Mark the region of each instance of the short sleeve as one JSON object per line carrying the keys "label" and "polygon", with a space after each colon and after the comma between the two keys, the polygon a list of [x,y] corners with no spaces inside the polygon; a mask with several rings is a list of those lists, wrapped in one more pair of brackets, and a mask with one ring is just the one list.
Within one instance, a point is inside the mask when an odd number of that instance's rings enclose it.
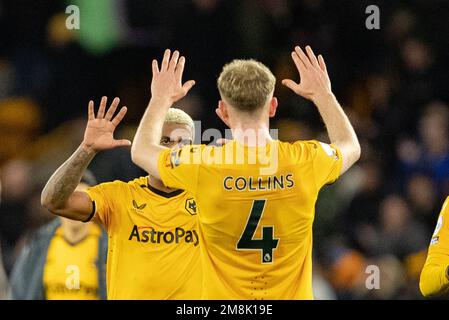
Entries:
{"label": "short sleeve", "polygon": [[203,145],[192,145],[174,149],[168,149],[161,152],[158,162],[158,169],[161,179],[165,186],[173,188],[186,190],[194,194],[196,193],[199,169],[202,159],[202,155]]}
{"label": "short sleeve", "polygon": [[306,147],[310,153],[311,160],[313,165],[314,174],[316,183],[319,189],[326,184],[330,184],[334,182],[339,178],[341,170],[342,162],[342,157],[339,148],[333,145],[314,140],[306,141]]}
{"label": "short sleeve", "polygon": [[116,204],[114,199],[116,199],[124,182],[120,181],[115,181],[113,182],[102,183],[92,187],[90,187],[83,191],[86,192],[94,203],[94,213],[92,221],[102,224],[108,231],[113,218],[112,216],[116,211]]}
{"label": "short sleeve", "polygon": [[449,217],[449,196],[444,203],[438,219],[436,227],[430,243],[429,250],[429,255],[436,253],[440,253],[445,255],[449,257],[449,225],[448,221]]}
{"label": "short sleeve", "polygon": [[420,281],[420,289],[424,296],[441,295],[446,295],[449,291],[449,280],[447,276],[447,269],[449,265],[449,226],[447,220],[449,217],[449,196],[443,205],[434,233],[431,240],[426,261],[421,274]]}

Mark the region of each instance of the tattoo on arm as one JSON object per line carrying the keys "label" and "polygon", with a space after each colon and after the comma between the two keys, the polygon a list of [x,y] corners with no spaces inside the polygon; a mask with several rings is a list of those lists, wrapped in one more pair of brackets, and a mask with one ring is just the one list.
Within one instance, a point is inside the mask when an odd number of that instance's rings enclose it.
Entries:
{"label": "tattoo on arm", "polygon": [[42,193],[42,202],[53,208],[61,208],[66,202],[70,196],[75,190],[80,181],[85,170],[93,158],[95,154],[80,146],[69,159],[56,170],[47,183]]}

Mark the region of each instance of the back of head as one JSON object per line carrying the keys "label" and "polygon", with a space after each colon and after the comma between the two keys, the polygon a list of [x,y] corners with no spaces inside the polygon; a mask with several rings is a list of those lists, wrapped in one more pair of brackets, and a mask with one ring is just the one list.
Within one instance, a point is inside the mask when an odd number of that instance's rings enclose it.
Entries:
{"label": "back of head", "polygon": [[194,122],[193,120],[187,113],[180,109],[172,107],[173,108],[169,108],[166,117],[164,121],[166,123],[174,123],[188,126],[192,131],[193,133],[194,127]]}
{"label": "back of head", "polygon": [[267,66],[255,60],[252,59],[248,60],[235,60],[225,65],[218,79],[217,83],[220,94],[222,98],[233,107],[240,111],[251,113],[265,106],[272,97],[274,91],[276,79]]}

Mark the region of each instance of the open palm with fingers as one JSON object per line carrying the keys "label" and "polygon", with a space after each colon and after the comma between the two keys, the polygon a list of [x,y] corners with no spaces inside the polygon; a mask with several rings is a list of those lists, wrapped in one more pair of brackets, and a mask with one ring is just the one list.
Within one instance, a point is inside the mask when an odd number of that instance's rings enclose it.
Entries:
{"label": "open palm with fingers", "polygon": [[179,51],[175,50],[172,55],[170,50],[166,48],[160,67],[160,69],[157,60],[153,60],[152,65],[152,77],[151,88],[152,98],[168,100],[170,103],[174,103],[183,98],[194,85],[196,81],[190,80],[183,84],[182,79],[185,63],[185,56],[180,56]]}
{"label": "open palm with fingers", "polygon": [[119,98],[115,98],[106,112],[107,97],[102,97],[96,118],[94,112],[94,102],[91,100],[88,105],[88,120],[84,136],[83,145],[95,152],[111,149],[124,146],[130,146],[131,142],[125,139],[119,140],[114,139],[113,135],[116,128],[123,118],[127,111],[125,106],[122,107],[115,117],[113,117],[116,110],[119,104],[120,100]]}
{"label": "open palm with fingers", "polygon": [[292,53],[292,58],[300,74],[300,82],[297,83],[290,79],[285,79],[281,82],[299,95],[307,99],[314,101],[327,94],[331,93],[331,83],[327,71],[326,65],[322,56],[320,54],[317,58],[310,46],[305,47],[307,54],[297,45]]}

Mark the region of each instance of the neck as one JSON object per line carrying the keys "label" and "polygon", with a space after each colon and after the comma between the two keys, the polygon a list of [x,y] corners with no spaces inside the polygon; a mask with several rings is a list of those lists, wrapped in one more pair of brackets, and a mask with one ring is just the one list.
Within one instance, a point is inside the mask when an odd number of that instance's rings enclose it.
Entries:
{"label": "neck", "polygon": [[231,128],[233,139],[241,144],[252,146],[262,146],[268,143],[273,140],[270,134],[268,121],[261,121],[248,119],[237,123]]}
{"label": "neck", "polygon": [[86,237],[88,235],[89,231],[89,225],[88,223],[84,223],[77,221],[73,221],[65,219],[62,222],[63,231],[63,235],[68,242],[72,243],[76,243],[80,241]]}
{"label": "neck", "polygon": [[146,177],[148,181],[148,185],[158,190],[169,193],[175,191],[176,189],[166,187],[162,182],[162,181],[151,176]]}

